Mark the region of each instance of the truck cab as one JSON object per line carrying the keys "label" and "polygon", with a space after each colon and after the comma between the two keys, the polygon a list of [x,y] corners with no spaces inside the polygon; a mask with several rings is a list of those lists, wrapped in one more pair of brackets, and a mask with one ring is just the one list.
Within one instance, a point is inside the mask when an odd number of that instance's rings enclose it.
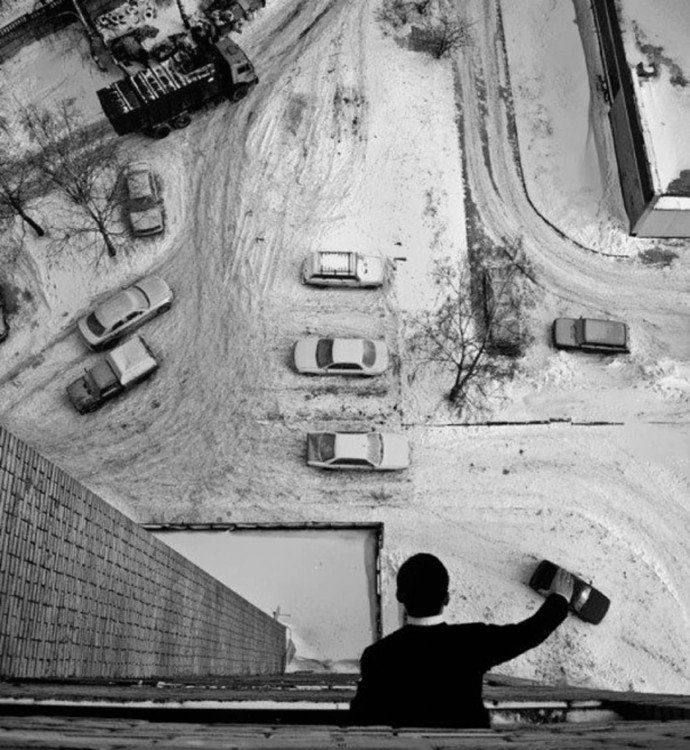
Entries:
{"label": "truck cab", "polygon": [[215,47],[225,64],[230,86],[230,97],[233,101],[237,101],[245,96],[253,86],[258,83],[258,77],[252,64],[244,51],[227,35],[216,42]]}

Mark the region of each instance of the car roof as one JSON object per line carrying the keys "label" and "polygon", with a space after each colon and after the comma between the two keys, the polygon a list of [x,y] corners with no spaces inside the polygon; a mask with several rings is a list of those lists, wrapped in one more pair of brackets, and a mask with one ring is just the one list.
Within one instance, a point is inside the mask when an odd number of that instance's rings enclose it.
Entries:
{"label": "car roof", "polygon": [[335,433],[335,453],[336,459],[345,457],[369,460],[370,433]]}
{"label": "car roof", "polygon": [[625,346],[627,338],[626,333],[627,327],[623,322],[595,319],[584,319],[584,335],[586,343],[597,343],[615,346]]}
{"label": "car roof", "polygon": [[364,348],[362,339],[333,339],[333,345],[332,358],[334,363],[352,362],[361,364],[363,357]]}
{"label": "car roof", "polygon": [[96,308],[95,312],[98,319],[106,329],[133,311],[141,309],[147,309],[150,305],[147,297],[139,288],[128,288],[117,294]]}

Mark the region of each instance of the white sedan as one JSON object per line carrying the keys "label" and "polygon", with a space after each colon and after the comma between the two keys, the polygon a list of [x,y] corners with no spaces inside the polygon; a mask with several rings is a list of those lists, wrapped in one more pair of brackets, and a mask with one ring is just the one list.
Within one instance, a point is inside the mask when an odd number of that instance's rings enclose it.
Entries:
{"label": "white sedan", "polygon": [[409,467],[409,445],[405,435],[393,433],[371,432],[316,432],[307,434],[307,465],[324,469],[351,470],[401,470]]}
{"label": "white sedan", "polygon": [[173,298],[172,292],[164,280],[156,276],[148,276],[117,293],[101,304],[78,322],[78,328],[87,345],[92,349],[98,349],[120,338],[148,320],[169,309]]}
{"label": "white sedan", "polygon": [[383,373],[388,368],[388,349],[384,341],[355,338],[329,338],[307,337],[296,342],[294,349],[294,365],[297,372],[305,374],[373,376]]}

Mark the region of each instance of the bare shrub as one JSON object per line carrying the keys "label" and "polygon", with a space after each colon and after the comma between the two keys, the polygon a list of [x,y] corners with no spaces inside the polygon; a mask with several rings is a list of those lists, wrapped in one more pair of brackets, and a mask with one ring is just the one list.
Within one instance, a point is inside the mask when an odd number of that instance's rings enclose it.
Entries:
{"label": "bare shrub", "polygon": [[447,364],[453,372],[453,381],[447,395],[448,401],[461,412],[467,407],[477,407],[486,396],[486,383],[490,381],[496,370],[495,364],[489,356],[493,334],[504,321],[504,316],[508,311],[506,307],[499,304],[504,293],[508,293],[508,286],[503,286],[493,290],[494,295],[490,319],[475,320],[469,270],[446,258],[434,262],[432,277],[438,292],[437,303],[433,310],[425,310],[412,316],[408,321],[408,335],[406,341],[406,350],[418,367],[433,363]]}
{"label": "bare shrub", "polygon": [[429,54],[437,60],[450,55],[453,51],[467,46],[470,42],[469,31],[469,25],[463,22],[446,18],[441,18],[427,21],[423,26],[424,48]]}
{"label": "bare shrub", "polygon": [[33,197],[36,187],[36,171],[34,161],[27,155],[22,153],[12,136],[12,129],[9,124],[4,118],[0,117],[0,221],[11,220],[16,216],[20,217],[22,221],[33,229],[37,236],[41,237],[45,235],[45,230],[29,213],[28,204]]}

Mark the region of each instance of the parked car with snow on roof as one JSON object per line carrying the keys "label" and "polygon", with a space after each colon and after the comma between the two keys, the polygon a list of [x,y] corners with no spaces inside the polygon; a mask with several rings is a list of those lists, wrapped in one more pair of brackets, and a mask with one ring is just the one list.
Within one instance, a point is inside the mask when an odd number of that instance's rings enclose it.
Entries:
{"label": "parked car with snow on roof", "polygon": [[606,353],[629,353],[628,328],[626,324],[618,321],[586,318],[581,317],[577,319],[569,318],[559,318],[554,321],[552,330],[554,346],[558,349],[577,350]]}
{"label": "parked car with snow on roof", "polygon": [[307,434],[307,464],[318,468],[337,470],[372,470],[381,471],[406,469],[409,464],[409,447],[406,435],[393,433],[373,432],[316,432]]}
{"label": "parked car with snow on roof", "polygon": [[78,321],[78,328],[86,344],[92,349],[97,349],[115,341],[150,319],[169,309],[173,298],[172,292],[166,282],[158,276],[148,276],[115,294]]}
{"label": "parked car with snow on roof", "polygon": [[308,337],[296,342],[294,349],[294,366],[299,373],[317,375],[375,376],[383,373],[388,365],[388,350],[384,341],[359,338],[330,338]]}
{"label": "parked car with snow on roof", "polygon": [[349,251],[316,251],[307,257],[303,263],[302,272],[303,283],[322,287],[336,286],[345,287],[377,287],[383,285],[385,274],[385,259],[379,256],[367,255]]}

